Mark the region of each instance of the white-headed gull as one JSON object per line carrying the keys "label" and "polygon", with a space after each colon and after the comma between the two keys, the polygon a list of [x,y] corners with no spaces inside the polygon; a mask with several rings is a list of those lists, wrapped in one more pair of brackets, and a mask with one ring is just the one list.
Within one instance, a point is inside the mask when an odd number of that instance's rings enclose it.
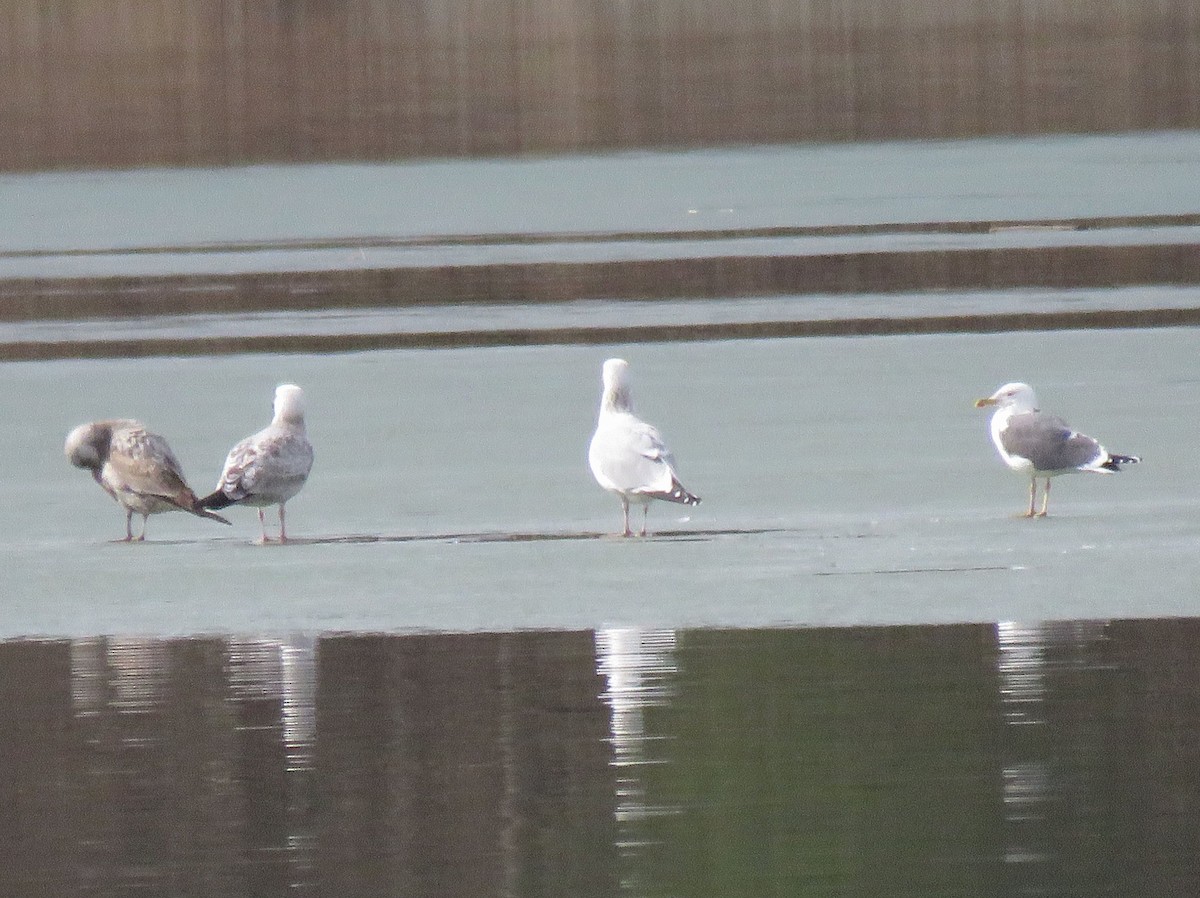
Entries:
{"label": "white-headed gull", "polygon": [[646,518],[650,502],[655,499],[689,505],[698,505],[701,500],[683,487],[677,476],[673,457],[657,429],[633,414],[627,361],[613,358],[604,362],[602,374],[603,389],[597,425],[589,447],[588,458],[591,470],[599,485],[619,496],[622,508],[624,536],[632,535],[629,525],[629,504],[635,503],[643,506],[642,536],[646,535]]}
{"label": "white-headed gull", "polygon": [[[1063,419],[1039,410],[1035,393],[1028,384],[1016,382],[1003,385],[990,396],[976,401],[976,407],[995,407],[990,424],[991,437],[1002,460],[1011,468],[1030,477],[1030,501],[1027,516],[1046,516],[1051,478],[1063,474],[1080,472],[1112,474],[1119,471],[1121,465],[1140,462],[1140,457],[1110,453],[1096,439],[1073,430]],[[1037,483],[1038,478],[1044,478],[1045,484],[1041,511],[1035,514]]]}
{"label": "white-headed gull", "polygon": [[272,422],[264,429],[238,443],[229,452],[216,490],[200,501],[205,508],[218,509],[237,504],[257,507],[262,531],[262,542],[270,542],[266,529],[264,508],[278,505],[281,543],[287,541],[284,506],[305,484],[313,463],[313,450],[306,433],[304,393],[300,387],[292,384],[283,384],[275,390]]}

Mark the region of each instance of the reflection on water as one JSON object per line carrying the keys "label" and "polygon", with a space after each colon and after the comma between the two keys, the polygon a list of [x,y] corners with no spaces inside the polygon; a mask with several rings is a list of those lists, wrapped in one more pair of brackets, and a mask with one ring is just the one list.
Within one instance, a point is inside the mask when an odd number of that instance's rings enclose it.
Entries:
{"label": "reflection on water", "polygon": [[[1043,625],[1002,622],[997,625],[999,656],[998,666],[1001,699],[1005,725],[1016,728],[1045,726],[1047,722],[1044,717],[1046,693],[1045,661],[1046,645]],[[1010,865],[1031,864],[1047,861],[1046,856],[1030,848],[1026,842],[1034,844],[1045,834],[1037,832],[1038,823],[1046,819],[1042,806],[1048,799],[1049,775],[1045,760],[1038,757],[1013,757],[1003,768],[1003,795],[1006,822],[1010,833],[1005,853],[1005,861]],[[1014,730],[1011,735],[1011,742],[1019,743],[1023,734]]]}
{"label": "reflection on water", "polygon": [[371,894],[458,895],[988,894],[1195,895],[1200,801],[1200,684],[1195,657],[1198,622],[1187,620],[821,630],[657,630],[194,639],[105,638],[0,644],[0,894]]}
{"label": "reflection on water", "polygon": [[[676,641],[674,631],[662,629],[609,628],[596,632],[595,641],[599,672],[605,677],[607,688],[603,695],[611,714],[612,767],[617,799],[615,813],[618,829],[618,843],[626,875],[634,869],[646,836],[641,830],[640,822],[655,816],[677,813],[680,808],[652,805],[643,773],[647,765],[672,763],[669,753],[660,749],[659,742],[665,738],[647,731],[646,713],[649,709],[668,706],[675,694],[673,681],[677,672],[674,660]],[[644,884],[636,878],[624,878],[621,883],[624,891],[639,894],[644,890]]]}
{"label": "reflection on water", "polygon": [[[1121,806],[1140,789],[1119,766],[1130,758],[1125,753],[1139,742],[1137,711],[1123,705],[1120,687],[1145,675],[1115,653],[1125,647],[1125,639],[1110,640],[1109,625],[1097,622],[1018,623],[1004,622],[998,625],[999,672],[1006,733],[1004,741],[1008,759],[1003,768],[1005,819],[1008,835],[1005,856],[1010,887],[1021,894],[1052,893],[1064,870],[1081,865],[1116,882],[1129,878],[1120,861],[1122,830],[1136,812]],[[1071,696],[1082,689],[1095,697],[1090,707],[1076,705]],[[1163,632],[1193,629],[1178,623],[1159,626]],[[1118,821],[1111,834],[1112,842],[1105,844],[1104,830]],[[1077,830],[1073,842],[1063,837]],[[1080,870],[1071,870],[1073,876],[1087,875]],[[1097,888],[1105,882],[1097,875]]]}

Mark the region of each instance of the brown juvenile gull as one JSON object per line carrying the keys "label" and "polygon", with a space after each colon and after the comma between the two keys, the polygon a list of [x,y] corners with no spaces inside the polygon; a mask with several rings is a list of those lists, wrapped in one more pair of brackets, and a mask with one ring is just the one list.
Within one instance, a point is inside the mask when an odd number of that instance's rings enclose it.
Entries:
{"label": "brown juvenile gull", "polygon": [[201,507],[198,499],[186,483],[180,464],[163,437],[147,431],[139,421],[128,419],[112,419],[80,425],[68,434],[64,449],[65,454],[73,466],[89,470],[96,481],[126,512],[126,541],[133,541],[131,522],[134,512],[143,516],[142,530],[136,541],[144,541],[149,514],[180,510],[227,524],[228,520]]}
{"label": "brown juvenile gull", "polygon": [[303,390],[298,385],[284,384],[275,389],[273,419],[269,426],[235,445],[229,452],[216,491],[200,500],[204,508],[219,509],[235,504],[249,505],[258,508],[263,544],[270,541],[266,529],[264,508],[277,504],[280,527],[279,542],[287,542],[284,504],[299,492],[305,483],[313,463],[313,450],[306,433],[304,414],[305,407]]}
{"label": "brown juvenile gull", "polygon": [[632,501],[643,506],[642,536],[646,536],[646,518],[651,500],[658,499],[688,505],[699,505],[700,498],[688,492],[679,482],[673,457],[656,428],[633,415],[627,361],[613,358],[603,364],[603,390],[597,426],[589,447],[588,459],[592,473],[601,487],[618,495],[623,513],[623,536],[630,536],[629,506]]}
{"label": "brown juvenile gull", "polygon": [[[1003,385],[989,397],[977,400],[975,407],[996,406],[990,425],[992,439],[1001,458],[1009,467],[1030,477],[1030,502],[1027,517],[1046,516],[1051,478],[1063,474],[1078,472],[1110,474],[1119,472],[1121,465],[1140,462],[1140,457],[1109,453],[1097,440],[1073,430],[1062,418],[1038,410],[1035,393],[1029,385],[1015,382]],[[1045,485],[1041,511],[1035,515],[1037,480],[1044,477]]]}

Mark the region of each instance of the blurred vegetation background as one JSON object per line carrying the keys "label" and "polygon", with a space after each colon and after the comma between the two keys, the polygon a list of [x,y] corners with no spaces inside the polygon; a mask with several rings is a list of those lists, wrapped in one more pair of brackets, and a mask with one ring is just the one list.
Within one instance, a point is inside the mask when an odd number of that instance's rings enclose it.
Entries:
{"label": "blurred vegetation background", "polygon": [[1193,0],[325,0],[10,0],[0,7],[0,169],[391,159],[793,142],[1193,128],[1200,126],[1200,5]]}

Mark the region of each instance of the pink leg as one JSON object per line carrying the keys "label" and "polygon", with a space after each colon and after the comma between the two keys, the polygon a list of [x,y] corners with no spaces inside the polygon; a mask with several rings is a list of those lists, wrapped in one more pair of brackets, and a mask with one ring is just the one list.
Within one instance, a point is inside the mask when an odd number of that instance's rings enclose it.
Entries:
{"label": "pink leg", "polygon": [[280,538],[280,542],[283,543],[287,542],[286,528],[285,525],[285,514],[284,505],[282,502],[279,506]]}
{"label": "pink leg", "polygon": [[126,535],[123,541],[129,542],[133,540],[131,524],[132,516],[133,512],[131,510],[127,510],[126,519]]}
{"label": "pink leg", "polygon": [[263,545],[270,541],[266,531],[265,518],[264,509],[260,507],[258,510],[258,514],[262,531],[261,541]]}
{"label": "pink leg", "polygon": [[647,522],[649,503],[643,505],[643,521],[640,535],[644,538],[647,534]]}
{"label": "pink leg", "polygon": [[622,495],[621,500],[623,515],[623,536],[628,537],[632,535],[629,525],[629,504],[627,499]]}
{"label": "pink leg", "polygon": [[1039,516],[1047,516],[1047,508],[1051,482],[1048,477],[1045,482],[1042,507]]}

